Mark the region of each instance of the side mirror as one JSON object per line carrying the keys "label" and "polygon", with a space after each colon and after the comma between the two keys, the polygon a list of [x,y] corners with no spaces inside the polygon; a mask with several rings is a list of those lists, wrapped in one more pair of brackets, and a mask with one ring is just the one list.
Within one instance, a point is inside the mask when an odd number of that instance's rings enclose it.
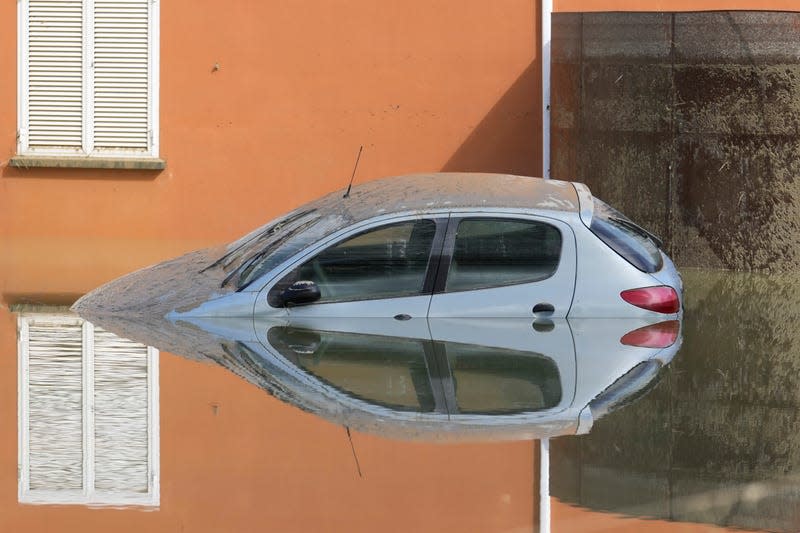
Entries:
{"label": "side mirror", "polygon": [[306,304],[314,302],[320,299],[321,295],[319,287],[312,281],[302,280],[295,282],[284,290],[281,294],[282,301],[284,306]]}

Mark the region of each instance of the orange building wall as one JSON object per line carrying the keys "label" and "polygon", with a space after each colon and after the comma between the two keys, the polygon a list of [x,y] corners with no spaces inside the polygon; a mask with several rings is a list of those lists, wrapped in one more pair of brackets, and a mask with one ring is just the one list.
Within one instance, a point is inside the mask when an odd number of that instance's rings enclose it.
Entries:
{"label": "orange building wall", "polygon": [[364,476],[359,479],[345,431],[287,406],[222,370],[161,354],[161,507],[156,513],[17,504],[16,323],[8,305],[22,302],[63,303],[119,275],[195,248],[228,241],[308,200],[347,185],[360,144],[364,146],[356,181],[417,171],[472,170],[538,174],[541,167],[537,6],[527,0],[508,0],[501,11],[486,1],[416,0],[403,2],[337,1],[276,2],[174,0],[161,2],[160,154],[168,163],[164,172],[11,168],[6,165],[15,152],[16,110],[16,2],[0,2],[0,63],[6,67],[0,81],[0,429],[0,531],[412,531],[529,530],[537,520],[535,443],[455,445],[408,444],[354,433],[353,439]]}
{"label": "orange building wall", "polygon": [[164,172],[9,168],[5,165],[15,152],[16,110],[16,3],[0,5],[0,64],[8,66],[0,82],[0,234],[4,250],[0,261],[0,291],[10,299],[43,293],[80,293],[136,268],[203,245],[225,242],[312,198],[347,185],[360,144],[365,147],[355,180],[360,181],[417,171],[478,170],[538,174],[541,165],[537,7],[528,0],[508,0],[502,10],[487,2],[446,0],[379,3],[366,1],[252,2],[237,0],[224,3],[180,0],[161,3],[161,155],[168,163]]}

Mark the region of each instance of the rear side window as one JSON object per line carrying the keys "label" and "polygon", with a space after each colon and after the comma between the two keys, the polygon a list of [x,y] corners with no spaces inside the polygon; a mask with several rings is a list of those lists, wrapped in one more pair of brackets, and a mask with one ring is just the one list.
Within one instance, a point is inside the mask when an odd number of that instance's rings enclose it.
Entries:
{"label": "rear side window", "polygon": [[459,414],[509,414],[547,410],[556,407],[562,399],[561,378],[556,363],[549,357],[539,353],[448,342],[445,346]]}
{"label": "rear side window", "polygon": [[554,274],[559,264],[562,243],[561,234],[557,228],[545,223],[526,220],[479,218],[460,220],[458,226],[445,291],[451,292],[534,282],[548,278]]}
{"label": "rear side window", "polygon": [[660,242],[657,238],[631,221],[621,213],[594,197],[594,211],[591,224],[589,229],[608,246],[638,269],[647,273],[659,272],[663,265],[663,260],[659,250]]}

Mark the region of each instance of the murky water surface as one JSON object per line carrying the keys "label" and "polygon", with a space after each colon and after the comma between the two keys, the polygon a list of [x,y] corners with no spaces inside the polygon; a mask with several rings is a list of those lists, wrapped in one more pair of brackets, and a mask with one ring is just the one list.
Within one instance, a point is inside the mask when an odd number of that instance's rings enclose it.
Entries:
{"label": "murky water surface", "polygon": [[[590,434],[576,438],[564,437],[551,442],[551,493],[554,498],[553,530],[594,529],[586,515],[600,513],[770,531],[797,531],[800,527],[800,438],[797,431],[800,414],[800,286],[799,276],[770,276],[685,270],[684,274],[686,302],[683,347],[660,381],[644,399],[597,422]],[[631,523],[607,518],[596,523],[596,527],[631,527]],[[636,529],[658,528],[654,522],[636,522]]]}
{"label": "murky water surface", "polygon": [[[282,530],[571,531],[670,531],[680,521],[685,531],[731,528],[779,531],[800,530],[799,438],[800,406],[800,277],[759,275],[685,270],[685,316],[683,321],[635,320],[331,320],[194,319],[171,322],[156,316],[93,316],[95,343],[109,342],[100,327],[162,350],[160,396],[161,470],[157,519],[134,509],[129,527],[239,530],[247,524],[270,520]],[[143,426],[120,440],[118,432],[103,429],[103,398],[95,396],[94,469],[81,464],[80,442],[71,448],[47,433],[38,434],[33,420],[25,475],[45,488],[75,478],[77,499],[87,467],[102,485],[101,473],[132,473],[129,489],[134,491],[148,464],[135,462],[136,445],[146,452],[148,429]],[[113,345],[121,353],[116,369],[102,373],[97,359],[94,380],[112,379],[121,372],[145,375],[129,347]],[[151,418],[146,398],[133,389],[120,397]],[[47,373],[33,362],[29,370],[30,390],[47,385]],[[72,392],[59,389],[55,403],[75,400],[80,412],[80,379]],[[30,523],[19,508],[0,520],[5,527]],[[549,470],[540,469],[539,439],[549,439]],[[207,499],[222,486],[233,502]],[[47,424],[81,424],[79,414]],[[32,403],[29,416],[51,412]],[[311,506],[298,515],[297,497]],[[397,516],[398,504],[416,511]],[[549,498],[537,489],[542,482],[550,491]],[[368,502],[369,513],[353,502]]]}

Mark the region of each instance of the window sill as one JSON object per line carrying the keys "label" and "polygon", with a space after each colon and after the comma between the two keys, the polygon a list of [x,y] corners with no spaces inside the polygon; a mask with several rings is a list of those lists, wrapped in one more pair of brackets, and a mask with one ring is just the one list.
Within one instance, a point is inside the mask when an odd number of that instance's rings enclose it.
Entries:
{"label": "window sill", "polygon": [[23,169],[28,168],[72,168],[105,169],[144,170],[163,170],[166,166],[166,161],[162,159],[153,157],[130,158],[112,157],[81,157],[59,156],[27,156],[14,156],[9,161],[9,166]]}

